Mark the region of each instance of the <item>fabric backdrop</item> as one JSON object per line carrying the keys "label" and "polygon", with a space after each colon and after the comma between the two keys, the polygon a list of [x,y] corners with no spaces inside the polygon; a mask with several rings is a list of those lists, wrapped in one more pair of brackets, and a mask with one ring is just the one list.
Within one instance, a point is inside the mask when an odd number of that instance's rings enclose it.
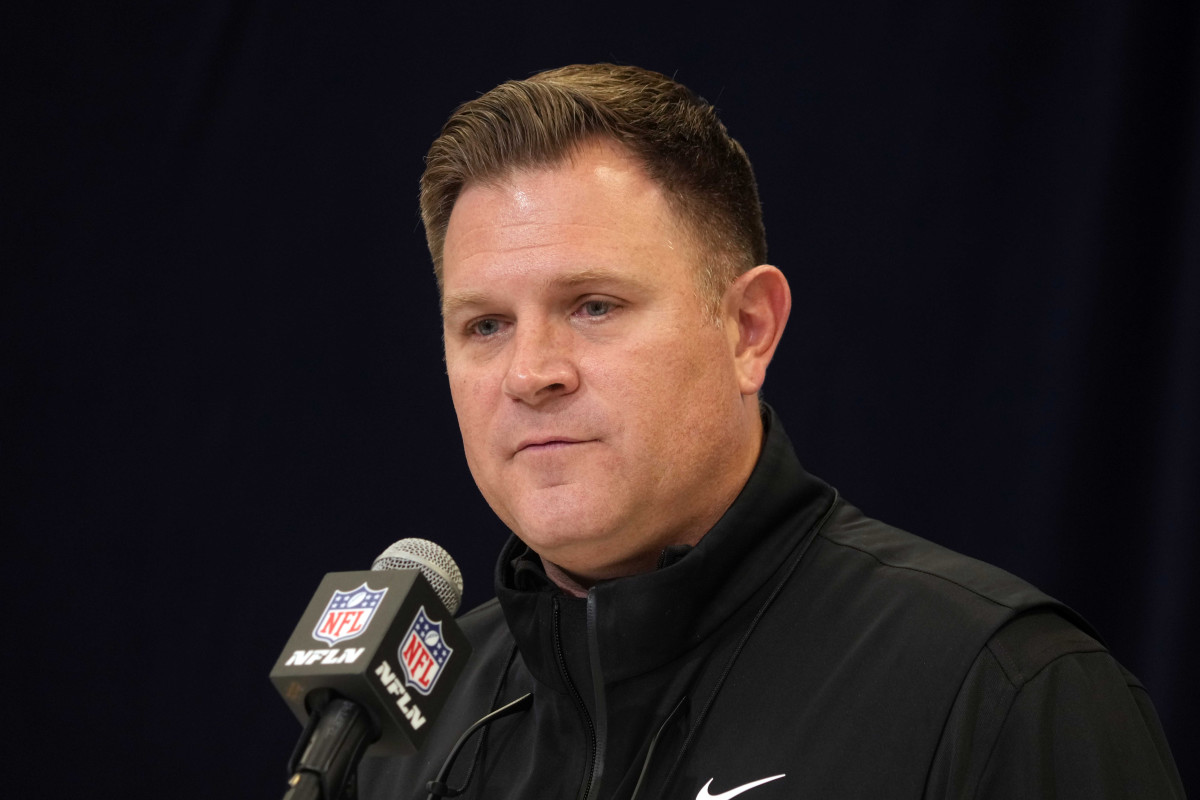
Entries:
{"label": "fabric backdrop", "polygon": [[852,1],[768,13],[745,3],[708,13],[643,3],[569,6],[198,0],[184,3],[43,3],[4,12],[5,137],[2,316],[3,512],[9,616],[16,782],[45,796],[280,797],[298,727],[265,677],[323,572],[365,568],[390,541],[413,534],[443,542],[464,568],[469,606],[489,597],[493,559],[506,533],[477,494],[465,465],[444,375],[436,292],[415,206],[423,153],[453,106],[506,79],[580,60],[629,62],[673,74],[715,104],[756,165],[773,261],[790,277],[796,308],[765,388],[809,468],[870,514],[1022,575],[1081,612],[1151,691],[1185,777],[1195,787],[1199,746],[1196,671],[1200,370],[1200,5],[1159,0],[1078,0],[1050,4]]}

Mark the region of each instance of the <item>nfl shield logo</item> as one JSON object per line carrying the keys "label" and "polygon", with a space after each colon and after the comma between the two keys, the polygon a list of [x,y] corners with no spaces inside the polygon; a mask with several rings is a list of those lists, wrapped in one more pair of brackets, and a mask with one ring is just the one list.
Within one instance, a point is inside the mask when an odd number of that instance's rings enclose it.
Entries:
{"label": "nfl shield logo", "polygon": [[446,643],[442,635],[442,623],[430,620],[422,606],[402,641],[398,652],[400,663],[405,674],[405,683],[423,695],[428,695],[433,688],[443,668],[448,661],[453,651]]}
{"label": "nfl shield logo", "polygon": [[387,587],[377,591],[370,590],[365,582],[358,587],[346,592],[335,590],[313,632],[313,638],[332,645],[359,636],[365,631],[379,604],[387,592]]}

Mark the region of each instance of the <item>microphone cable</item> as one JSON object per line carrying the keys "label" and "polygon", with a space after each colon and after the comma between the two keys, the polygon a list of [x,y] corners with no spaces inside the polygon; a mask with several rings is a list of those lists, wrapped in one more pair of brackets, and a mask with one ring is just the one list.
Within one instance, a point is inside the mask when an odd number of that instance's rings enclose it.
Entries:
{"label": "microphone cable", "polygon": [[461,749],[474,734],[501,718],[525,711],[532,704],[532,693],[528,693],[504,706],[489,713],[471,725],[460,737],[449,753],[436,778],[427,784],[428,794],[427,800],[435,800],[446,797],[457,797],[467,790],[474,771],[474,763],[463,785],[458,788],[451,788],[446,782]]}

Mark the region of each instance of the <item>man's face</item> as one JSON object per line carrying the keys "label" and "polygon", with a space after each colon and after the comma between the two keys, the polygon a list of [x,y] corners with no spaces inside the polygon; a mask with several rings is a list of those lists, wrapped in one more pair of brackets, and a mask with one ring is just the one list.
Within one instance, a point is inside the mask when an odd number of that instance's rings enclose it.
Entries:
{"label": "man's face", "polygon": [[540,555],[585,582],[651,569],[663,546],[698,540],[734,500],[756,459],[760,430],[754,398],[743,396],[734,370],[737,318],[714,324],[697,292],[694,272],[698,257],[691,240],[669,209],[660,190],[625,153],[608,144],[594,144],[560,167],[516,172],[496,185],[471,184],[461,193],[450,219],[444,247],[444,327],[447,369],[469,467],[483,495],[500,518]]}

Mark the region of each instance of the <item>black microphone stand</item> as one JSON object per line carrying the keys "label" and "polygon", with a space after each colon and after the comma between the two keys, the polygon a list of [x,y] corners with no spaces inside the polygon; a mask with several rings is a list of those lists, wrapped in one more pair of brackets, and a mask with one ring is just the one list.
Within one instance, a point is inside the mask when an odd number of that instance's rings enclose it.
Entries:
{"label": "black microphone stand", "polygon": [[289,761],[289,770],[293,773],[284,800],[342,800],[365,750],[379,735],[379,730],[363,707],[358,704],[340,697],[334,697],[326,702],[315,706],[302,735]]}

